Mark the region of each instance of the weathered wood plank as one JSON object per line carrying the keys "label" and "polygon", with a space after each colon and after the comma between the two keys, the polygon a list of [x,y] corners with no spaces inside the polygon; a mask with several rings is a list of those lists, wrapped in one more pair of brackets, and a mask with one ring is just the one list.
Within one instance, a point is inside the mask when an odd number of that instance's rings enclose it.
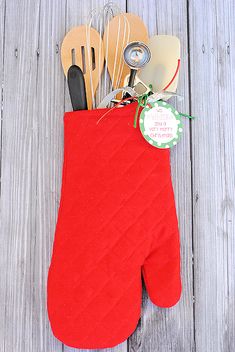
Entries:
{"label": "weathered wood plank", "polygon": [[[142,312],[142,318],[136,333],[130,338],[129,347],[129,351],[157,351],[161,352],[172,351],[177,352],[188,351],[192,351],[194,343],[193,322],[193,292],[192,285],[193,281],[192,270],[192,237],[191,196],[191,175],[190,152],[190,140],[189,123],[186,119],[184,122],[185,127],[183,136],[181,141],[172,151],[172,177],[174,185],[181,237],[181,244],[183,292],[180,302],[174,307],[170,309],[161,309],[153,306],[146,295],[144,293],[144,302]],[[170,34],[178,36],[181,42],[181,65],[180,78],[178,88],[178,92],[184,96],[183,103],[176,102],[179,111],[188,112],[189,104],[188,62],[187,27],[187,12],[186,1],[182,0],[177,2],[170,0],[162,2],[152,1],[147,1],[128,1],[128,12],[133,12],[140,15],[148,26],[150,36],[156,34]]]}
{"label": "weathered wood plank", "polygon": [[[31,259],[31,246],[34,242],[35,234],[31,215],[32,203],[31,195],[35,193],[35,159],[33,159],[33,150],[36,144],[35,134],[32,127],[36,117],[34,105],[36,88],[36,78],[32,76],[32,72],[36,72],[37,61],[36,56],[39,16],[39,4],[26,1],[20,2],[7,2],[6,11],[6,29],[5,33],[6,47],[4,59],[4,95],[2,149],[2,174],[1,178],[2,184],[1,200],[2,232],[5,238],[4,244],[0,250],[5,262],[4,268],[6,277],[4,281],[4,304],[5,308],[4,315],[4,330],[3,351],[23,350],[28,351],[32,348],[32,340],[29,336],[32,330],[33,317],[32,310],[33,302],[32,287],[33,277],[32,273],[33,263]],[[34,20],[34,27],[29,20],[30,15]]]}
{"label": "weathered wood plank", "polygon": [[[2,111],[3,91],[3,83],[4,75],[3,77],[4,53],[4,48],[5,28],[5,11],[6,5],[5,0],[0,0],[0,103],[0,116],[1,120],[0,121],[2,121]],[[1,122],[0,124],[0,136],[1,134]],[[1,150],[1,145],[0,147],[0,152]]]}
{"label": "weathered wood plank", "polygon": [[235,182],[235,164],[234,160],[235,140],[235,124],[234,120],[235,110],[234,104],[235,48],[235,10],[234,1],[230,0],[223,2],[214,0],[199,3],[195,1],[189,2],[190,26],[190,53],[191,69],[192,113],[199,117],[192,125],[193,167],[194,227],[195,269],[195,307],[196,341],[197,351],[230,352],[235,350],[235,299],[235,287],[234,283],[235,271],[235,261],[234,220],[235,212],[234,208],[235,200],[234,190]]}
{"label": "weathered wood plank", "polygon": [[59,60],[56,50],[56,43],[60,42],[65,20],[65,9],[62,2],[52,2],[23,0],[25,1],[8,1],[6,8],[6,47],[4,59],[4,90],[2,160],[2,185],[1,204],[2,230],[5,237],[5,244],[1,249],[0,257],[5,259],[6,278],[4,292],[5,302],[5,310],[3,315],[5,320],[3,347],[2,351],[12,351],[16,350],[20,352],[45,351],[62,351],[62,344],[53,337],[48,326],[46,311],[46,284],[47,272],[50,256],[50,247],[55,223],[58,200],[59,179],[61,164],[59,149],[62,149],[61,140],[60,115],[63,111],[63,79],[60,75]]}
{"label": "weathered wood plank", "polygon": [[64,100],[64,78],[61,72],[60,51],[60,44],[64,35],[65,27],[66,1],[53,1],[41,0],[40,9],[40,27],[38,49],[37,96],[37,132],[38,138],[37,153],[38,157],[37,164],[37,189],[36,198],[37,216],[36,221],[35,264],[35,281],[38,286],[35,295],[36,308],[34,309],[36,316],[40,317],[40,324],[34,324],[34,339],[39,339],[42,351],[61,351],[62,345],[53,335],[49,325],[46,306],[46,294],[47,272],[51,257],[51,253],[60,195],[63,146],[63,122]]}
{"label": "weathered wood plank", "polygon": [[[3,90],[3,86],[4,74],[3,69],[4,59],[3,61],[5,30],[5,0],[0,0],[0,140],[2,135],[2,120],[3,116],[2,112]],[[0,285],[0,313],[1,317],[4,317],[5,307],[4,302],[5,304],[5,291],[6,269],[5,271],[6,263],[6,255],[0,257],[0,266],[1,270]],[[3,350],[4,346],[4,326],[5,320],[4,318],[0,320],[0,350]],[[2,221],[0,215],[0,238],[1,246],[4,247],[5,237],[2,230]],[[0,157],[2,154],[2,147],[0,144]],[[1,174],[1,157],[0,159],[0,176]],[[0,184],[0,193],[1,191],[1,182]]]}
{"label": "weathered wood plank", "polygon": [[[1,255],[5,256],[6,264],[5,269],[7,273],[4,292],[5,302],[4,351],[13,350],[13,346],[18,350],[29,350],[31,343],[29,339],[30,329],[33,319],[31,307],[32,307],[32,264],[30,258],[31,246],[30,235],[34,235],[31,220],[31,194],[34,193],[35,183],[31,173],[35,166],[32,162],[32,150],[35,145],[35,136],[32,132],[32,125],[34,118],[34,99],[26,99],[30,94],[35,95],[36,87],[36,80],[30,73],[36,69],[37,62],[35,58],[37,45],[38,32],[39,10],[38,4],[30,4],[26,2],[21,3],[8,3],[6,10],[6,48],[4,74],[4,86],[3,135],[2,148],[3,152],[2,165],[2,192],[1,196],[2,214],[2,229],[6,239]],[[25,10],[26,19],[29,15],[34,16],[35,24],[32,30],[29,21],[24,21],[24,17],[18,14]],[[18,28],[19,32],[12,30],[12,23]],[[30,110],[31,116],[27,115]],[[14,105],[12,103],[14,95]]]}

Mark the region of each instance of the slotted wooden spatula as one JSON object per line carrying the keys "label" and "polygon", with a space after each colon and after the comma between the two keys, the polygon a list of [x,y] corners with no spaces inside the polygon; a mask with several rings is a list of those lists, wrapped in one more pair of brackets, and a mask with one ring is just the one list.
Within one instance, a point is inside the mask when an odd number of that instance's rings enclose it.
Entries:
{"label": "slotted wooden spatula", "polygon": [[64,72],[66,76],[69,68],[72,64],[76,65],[80,67],[84,75],[86,90],[87,101],[88,109],[94,108],[94,97],[99,81],[102,71],[104,63],[104,53],[102,40],[98,32],[93,28],[89,26],[84,25],[84,26],[75,27],[70,30],[66,35],[62,43],[61,50],[61,59]]}
{"label": "slotted wooden spatula", "polygon": [[107,25],[104,34],[103,38],[105,59],[107,62],[108,69],[110,76],[112,84],[113,90],[119,87],[123,87],[125,77],[129,74],[130,68],[124,63],[123,53],[124,49],[129,42],[140,41],[146,43],[148,42],[148,32],[146,27],[141,18],[131,13],[125,13],[115,16]]}

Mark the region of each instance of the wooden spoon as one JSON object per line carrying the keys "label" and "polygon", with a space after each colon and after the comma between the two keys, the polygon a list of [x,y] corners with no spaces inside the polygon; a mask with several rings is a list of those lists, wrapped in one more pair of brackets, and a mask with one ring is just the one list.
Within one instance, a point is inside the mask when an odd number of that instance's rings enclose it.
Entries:
{"label": "wooden spoon", "polygon": [[105,58],[107,62],[108,70],[111,78],[113,90],[119,87],[123,87],[125,78],[129,72],[129,67],[124,63],[123,53],[124,49],[129,42],[140,41],[146,43],[148,42],[148,32],[146,27],[141,18],[131,13],[123,13],[116,16],[110,21],[108,23],[105,30],[103,38]]}
{"label": "wooden spoon", "polygon": [[72,64],[80,67],[84,75],[86,90],[87,101],[88,109],[94,108],[94,95],[97,88],[102,71],[104,63],[104,53],[102,40],[98,32],[93,28],[89,26],[84,25],[84,26],[75,27],[70,30],[66,35],[62,43],[61,50],[61,59],[64,72],[67,78],[67,73],[69,68]]}

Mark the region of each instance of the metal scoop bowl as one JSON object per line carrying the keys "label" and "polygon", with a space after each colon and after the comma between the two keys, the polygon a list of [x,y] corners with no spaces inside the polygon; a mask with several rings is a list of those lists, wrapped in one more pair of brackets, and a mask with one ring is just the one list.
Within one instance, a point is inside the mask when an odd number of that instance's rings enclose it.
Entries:
{"label": "metal scoop bowl", "polygon": [[128,84],[129,88],[134,86],[135,77],[138,70],[142,68],[150,61],[151,55],[150,49],[148,47],[145,43],[136,41],[137,42],[132,42],[130,43],[125,47],[123,55],[124,55],[124,60],[126,64],[130,67],[130,75]]}

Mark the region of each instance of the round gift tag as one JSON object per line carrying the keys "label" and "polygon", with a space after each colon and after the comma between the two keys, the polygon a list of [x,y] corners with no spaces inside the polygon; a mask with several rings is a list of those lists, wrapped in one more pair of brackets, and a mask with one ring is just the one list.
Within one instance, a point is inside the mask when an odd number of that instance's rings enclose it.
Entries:
{"label": "round gift tag", "polygon": [[170,148],[176,145],[182,133],[183,128],[180,114],[174,107],[167,103],[159,100],[160,101],[151,102],[142,110],[139,121],[140,127],[141,132],[144,138],[152,145],[158,148]]}

